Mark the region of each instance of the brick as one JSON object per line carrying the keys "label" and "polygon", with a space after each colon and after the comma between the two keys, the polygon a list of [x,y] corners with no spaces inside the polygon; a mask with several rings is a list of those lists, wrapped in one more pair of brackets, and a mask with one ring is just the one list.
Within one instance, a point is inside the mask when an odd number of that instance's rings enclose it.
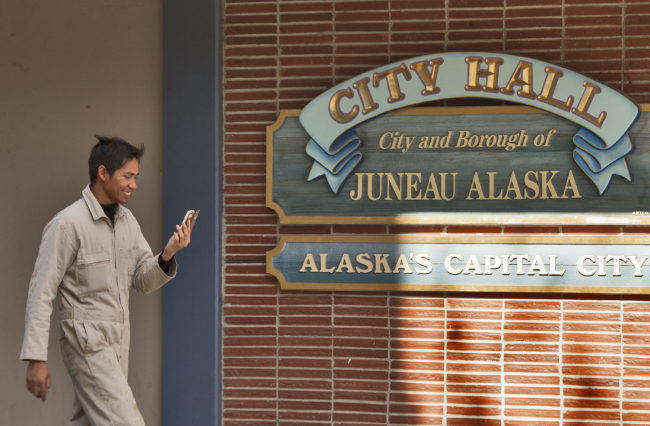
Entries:
{"label": "brick", "polygon": [[550,226],[505,226],[503,230],[504,234],[530,234],[553,235],[558,234],[559,230],[558,227]]}
{"label": "brick", "polygon": [[[297,424],[292,421],[308,421],[310,425],[314,425],[315,426],[320,425],[324,426],[330,424],[331,416],[330,412],[309,412],[289,411],[279,410],[278,415],[279,419],[292,422],[287,424]],[[283,422],[278,424],[284,424]],[[317,423],[320,421],[321,423]]]}
{"label": "brick", "polygon": [[495,226],[465,226],[456,225],[447,227],[447,232],[451,234],[501,234],[501,227]]}
{"label": "brick", "polygon": [[362,373],[349,377],[338,375],[344,377],[341,379],[337,378],[334,382],[334,387],[336,390],[359,391],[365,391],[386,392],[388,388],[387,380],[385,375],[380,378],[376,373],[374,377],[378,377],[377,380],[367,380],[362,377]]}
{"label": "brick", "polygon": [[501,420],[495,419],[491,419],[478,416],[480,417],[452,417],[447,420],[446,423],[447,426],[462,426],[470,424],[479,424],[483,426],[498,426],[502,425]]}
{"label": "brick", "polygon": [[[393,403],[403,402],[404,403],[409,403],[418,405],[425,404],[431,405],[436,404],[441,404],[445,401],[443,393],[435,394],[414,394],[408,393],[390,392],[390,402]],[[448,397],[448,402],[450,399]]]}
{"label": "brick", "polygon": [[468,318],[470,319],[450,320],[447,321],[447,330],[501,330],[502,326],[500,321],[477,321],[476,318]]}
{"label": "brick", "polygon": [[559,334],[545,333],[519,332],[517,333],[512,332],[508,332],[504,334],[504,341],[509,342],[515,342],[513,341],[522,342],[554,342],[559,340]]}
{"label": "brick", "polygon": [[368,317],[364,318],[337,317],[336,317],[334,321],[337,326],[345,326],[368,327],[385,327],[387,326],[385,318]]}
{"label": "brick", "polygon": [[528,395],[528,394],[537,396],[542,395],[561,395],[560,387],[541,387],[537,386],[535,387],[525,386],[521,387],[517,386],[505,386],[505,394]]}
{"label": "brick", "polygon": [[321,410],[331,410],[332,406],[330,402],[304,401],[284,400],[278,400],[277,405],[279,410],[303,410],[311,412]]}
{"label": "brick", "polygon": [[606,411],[600,411],[589,409],[591,410],[582,410],[578,411],[574,410],[564,410],[564,419],[587,420],[601,420],[618,421],[620,416],[618,410]]}
{"label": "brick", "polygon": [[278,371],[278,377],[286,379],[287,378],[308,379],[312,380],[317,379],[330,379],[332,373],[328,370],[306,369],[297,369],[280,368]]}
{"label": "brick", "polygon": [[501,407],[492,407],[488,406],[474,407],[458,406],[448,405],[446,410],[448,416],[469,416],[473,415],[490,416],[497,416],[501,415]]}
{"label": "brick", "polygon": [[404,414],[423,414],[428,415],[441,414],[443,413],[443,409],[442,405],[416,404],[390,404],[389,410],[392,415],[397,413]]}
{"label": "brick", "polygon": [[605,367],[590,365],[576,365],[570,366],[564,365],[562,368],[562,372],[564,375],[597,376],[617,376],[621,373],[619,367]]}
{"label": "brick", "polygon": [[426,361],[440,361],[444,359],[444,354],[442,351],[444,347],[444,343],[441,343],[440,348],[438,353],[433,353],[429,351],[420,351],[412,350],[404,351],[394,350],[390,351],[390,359],[404,359]]}
{"label": "brick", "polygon": [[[557,363],[559,360],[559,356],[556,354],[522,354],[504,353],[504,362],[509,363]],[[564,359],[563,357],[563,362],[566,363],[566,355]]]}
{"label": "brick", "polygon": [[570,333],[566,332],[563,337],[565,342],[584,342],[613,343],[618,344],[620,341],[620,336],[616,334],[607,334],[585,333]]}
{"label": "brick", "polygon": [[506,408],[504,411],[504,415],[508,417],[522,417],[545,418],[560,418],[560,411],[558,410],[532,409],[520,408]]}
{"label": "brick", "polygon": [[619,399],[619,388],[608,388],[586,387],[564,387],[564,394],[567,401],[576,401],[571,399],[571,397],[578,398],[585,398],[584,401],[589,401],[593,398],[602,398]]}
{"label": "brick", "polygon": [[[275,410],[271,411],[262,411],[258,410],[254,411],[248,410],[242,410],[224,409],[224,416],[225,420],[224,425],[231,426],[271,426],[275,425],[274,421],[263,421],[275,418]],[[229,420],[233,418],[239,419],[237,421]]]}
{"label": "brick", "polygon": [[336,234],[385,234],[387,230],[386,226],[380,225],[333,225],[333,233]]}
{"label": "brick", "polygon": [[333,399],[338,400],[358,400],[368,402],[384,402],[386,398],[385,392],[371,392],[349,391],[335,390]]}
{"label": "brick", "polygon": [[447,358],[450,362],[455,361],[469,361],[492,362],[496,363],[500,361],[501,357],[500,353],[495,351],[491,353],[455,352],[448,352]]}
{"label": "brick", "polygon": [[386,424],[386,415],[384,414],[362,413],[362,414],[343,412],[335,412],[333,416],[334,424],[350,424],[362,422],[367,423],[373,424],[373,423],[381,425],[382,424]]}
{"label": "brick", "polygon": [[328,377],[322,378],[316,378],[312,377],[308,378],[304,378],[298,377],[294,379],[282,377],[277,382],[277,389],[286,389],[301,390],[305,389],[314,390],[328,390],[331,394],[332,384]]}
{"label": "brick", "polygon": [[518,364],[508,364],[504,366],[504,371],[508,373],[517,373],[540,374],[550,374],[557,375],[559,371],[558,367],[555,365],[540,365]]}
{"label": "brick", "polygon": [[497,343],[483,342],[470,342],[464,341],[468,339],[459,339],[459,341],[448,341],[446,346],[448,351],[488,351],[501,352],[501,345],[500,340],[497,336],[493,339]]}
{"label": "brick", "polygon": [[503,0],[449,0],[449,8],[499,8],[503,6]]}
{"label": "brick", "polygon": [[507,374],[506,373],[505,378],[506,383],[513,384],[543,385],[554,384],[559,386],[559,377],[555,376],[551,376],[543,375],[545,376],[529,375]]}

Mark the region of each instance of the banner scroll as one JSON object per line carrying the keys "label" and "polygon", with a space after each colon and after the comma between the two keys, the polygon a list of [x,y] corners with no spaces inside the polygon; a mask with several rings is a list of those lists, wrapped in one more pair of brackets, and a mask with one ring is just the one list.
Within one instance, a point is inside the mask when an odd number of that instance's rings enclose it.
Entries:
{"label": "banner scroll", "polygon": [[361,141],[353,132],[357,125],[390,111],[427,102],[456,98],[470,97],[487,98],[529,105],[563,117],[581,126],[574,138],[574,160],[596,186],[602,196],[614,174],[632,179],[625,157],[634,148],[627,132],[639,115],[639,107],[619,92],[594,80],[565,68],[538,60],[498,53],[476,52],[434,54],[413,58],[374,69],[344,82],[328,90],[310,102],[300,113],[300,122],[311,138],[305,151],[314,161],[307,180],[324,175],[335,195],[347,178],[362,161]]}

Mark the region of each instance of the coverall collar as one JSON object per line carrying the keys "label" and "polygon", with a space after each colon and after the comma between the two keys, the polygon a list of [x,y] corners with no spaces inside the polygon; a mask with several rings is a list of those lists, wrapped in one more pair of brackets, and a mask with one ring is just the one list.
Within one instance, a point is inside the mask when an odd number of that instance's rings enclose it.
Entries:
{"label": "coverall collar", "polygon": [[[94,221],[100,220],[101,218],[105,218],[111,220],[105,215],[104,211],[99,203],[96,199],[90,188],[90,183],[83,189],[82,194],[83,198],[89,210]],[[118,203],[118,208],[115,214],[115,219],[122,216],[124,214],[122,205]]]}

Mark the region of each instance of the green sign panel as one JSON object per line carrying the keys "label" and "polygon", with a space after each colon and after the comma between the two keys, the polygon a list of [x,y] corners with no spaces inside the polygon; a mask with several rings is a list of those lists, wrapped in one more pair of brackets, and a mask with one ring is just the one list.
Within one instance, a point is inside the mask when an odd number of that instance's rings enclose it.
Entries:
{"label": "green sign panel", "polygon": [[314,161],[304,150],[309,136],[300,124],[297,112],[284,112],[274,127],[269,128],[267,160],[267,204],[277,212],[282,222],[299,223],[580,223],[650,224],[650,203],[646,196],[650,165],[650,127],[648,111],[644,111],[628,134],[635,148],[627,155],[622,175],[613,174],[603,194],[574,159],[576,146],[573,140],[580,127],[556,115],[528,107],[504,106],[498,107],[441,108],[412,108],[387,114],[357,126],[355,131],[361,144],[359,162],[336,193],[332,190],[325,177],[307,180]]}

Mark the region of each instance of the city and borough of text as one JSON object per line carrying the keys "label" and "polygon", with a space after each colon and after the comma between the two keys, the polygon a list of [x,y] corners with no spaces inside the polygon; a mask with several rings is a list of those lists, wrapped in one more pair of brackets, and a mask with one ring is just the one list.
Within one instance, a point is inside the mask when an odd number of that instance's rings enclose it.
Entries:
{"label": "city and borough of text", "polygon": [[550,147],[552,137],[557,133],[557,129],[552,129],[535,135],[531,135],[523,129],[512,133],[477,133],[469,130],[449,131],[441,135],[409,135],[399,131],[387,131],[381,134],[378,140],[378,145],[381,150],[393,152],[406,152],[418,149],[422,150],[435,149],[501,149],[509,152],[519,148],[523,148],[531,146],[542,148]]}

